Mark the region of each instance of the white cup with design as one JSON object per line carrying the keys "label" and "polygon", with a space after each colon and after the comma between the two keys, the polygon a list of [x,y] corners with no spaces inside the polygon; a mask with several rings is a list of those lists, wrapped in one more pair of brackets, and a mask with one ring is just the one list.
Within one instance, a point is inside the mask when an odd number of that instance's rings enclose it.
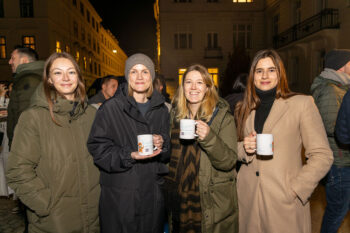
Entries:
{"label": "white cup with design", "polygon": [[273,135],[271,134],[257,134],[256,142],[257,144],[257,148],[256,153],[259,155],[265,156],[269,156],[273,155],[274,149],[274,144]]}
{"label": "white cup with design", "polygon": [[196,122],[197,121],[190,119],[181,119],[180,122],[180,136],[179,134],[180,139],[194,139],[198,136],[195,132],[196,126],[195,128]]}
{"label": "white cup with design", "polygon": [[149,155],[153,154],[154,147],[153,146],[153,135],[151,134],[142,134],[144,135],[139,135],[137,136],[138,144],[138,151],[139,155]]}

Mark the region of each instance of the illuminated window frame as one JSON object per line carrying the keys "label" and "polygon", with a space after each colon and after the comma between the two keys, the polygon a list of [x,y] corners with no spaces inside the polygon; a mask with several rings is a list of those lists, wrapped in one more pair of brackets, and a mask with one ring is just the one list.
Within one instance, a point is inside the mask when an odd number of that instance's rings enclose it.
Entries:
{"label": "illuminated window frame", "polygon": [[0,36],[0,59],[6,59],[6,37],[4,36]]}
{"label": "illuminated window frame", "polygon": [[56,51],[57,53],[61,53],[62,51],[61,45],[60,41],[56,41]]}
{"label": "illuminated window frame", "polygon": [[35,42],[35,37],[33,36],[23,36],[22,39],[22,44],[24,47],[28,47],[33,49],[34,50],[36,49]]}
{"label": "illuminated window frame", "polygon": [[251,3],[254,1],[252,0],[233,0],[233,3]]}
{"label": "illuminated window frame", "polygon": [[[217,68],[208,68],[208,72],[210,75],[213,81],[215,86],[218,87],[218,85],[219,69]],[[182,80],[183,76],[187,69],[185,68],[179,68],[178,71],[179,87],[182,83]]]}

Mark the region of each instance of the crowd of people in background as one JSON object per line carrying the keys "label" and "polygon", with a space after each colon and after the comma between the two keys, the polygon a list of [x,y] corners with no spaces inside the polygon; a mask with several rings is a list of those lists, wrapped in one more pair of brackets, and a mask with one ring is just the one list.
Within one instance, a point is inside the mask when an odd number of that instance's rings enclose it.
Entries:
{"label": "crowd of people in background", "polygon": [[[321,179],[325,177],[327,206],[323,217],[321,233],[332,233],[337,231],[350,208],[350,50],[342,49],[330,50],[325,57],[325,68],[311,86],[312,97],[289,90],[285,67],[278,53],[271,49],[261,50],[254,55],[249,71],[234,77],[233,94],[221,99],[206,67],[196,63],[188,67],[173,99],[166,92],[166,82],[163,76],[156,74],[154,63],[147,55],[139,53],[130,56],[125,63],[125,82],[112,75],[100,78],[100,90],[88,100],[84,79],[79,66],[71,55],[65,52],[52,54],[45,62],[39,60],[36,52],[31,48],[15,47],[9,62],[14,75],[11,83],[0,83],[0,195],[19,198],[18,205],[13,211],[24,213],[26,232],[52,232],[157,233],[164,232],[164,223],[168,222],[170,232],[177,233],[205,232],[210,233],[236,232],[243,233],[259,232],[264,233],[311,233],[310,197]],[[272,153],[267,156],[259,153],[257,135],[273,134]],[[184,121],[192,122],[193,131],[190,138],[184,137]],[[149,137],[153,145],[146,155],[140,138]]]}

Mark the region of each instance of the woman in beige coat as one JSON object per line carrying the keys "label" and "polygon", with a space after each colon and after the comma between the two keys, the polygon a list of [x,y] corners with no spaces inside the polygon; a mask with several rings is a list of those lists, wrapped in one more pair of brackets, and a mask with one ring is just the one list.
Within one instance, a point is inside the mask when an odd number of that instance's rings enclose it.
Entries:
{"label": "woman in beige coat", "polygon": [[[237,180],[237,187],[239,206],[239,233],[255,233],[311,233],[311,220],[308,200],[319,181],[328,172],[333,160],[332,152],[329,147],[323,124],[318,111],[311,97],[294,93],[289,90],[285,70],[281,58],[274,50],[264,50],[258,52],[254,58],[251,67],[244,99],[236,108],[235,114],[239,141],[238,146],[238,159],[243,161]],[[256,153],[256,137],[258,133],[273,134],[274,142],[274,151],[272,156],[261,156]],[[301,152],[304,145],[307,161],[303,165]]]}

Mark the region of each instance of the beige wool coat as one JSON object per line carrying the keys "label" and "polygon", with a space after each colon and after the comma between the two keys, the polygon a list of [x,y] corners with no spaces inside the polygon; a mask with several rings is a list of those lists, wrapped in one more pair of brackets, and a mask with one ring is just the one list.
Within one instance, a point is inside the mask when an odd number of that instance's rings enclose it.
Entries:
{"label": "beige wool coat", "polygon": [[[311,220],[309,204],[309,198],[320,180],[326,175],[333,161],[333,156],[328,143],[324,127],[318,110],[311,96],[297,95],[287,99],[276,99],[264,125],[263,132],[274,136],[274,155],[267,158],[246,154],[243,147],[243,142],[238,142],[238,158],[245,162],[241,167],[237,179],[237,187],[239,206],[239,233],[311,233]],[[254,129],[255,111],[252,111],[247,120],[244,133],[247,137]],[[301,152],[304,145],[307,164],[303,164]]]}

